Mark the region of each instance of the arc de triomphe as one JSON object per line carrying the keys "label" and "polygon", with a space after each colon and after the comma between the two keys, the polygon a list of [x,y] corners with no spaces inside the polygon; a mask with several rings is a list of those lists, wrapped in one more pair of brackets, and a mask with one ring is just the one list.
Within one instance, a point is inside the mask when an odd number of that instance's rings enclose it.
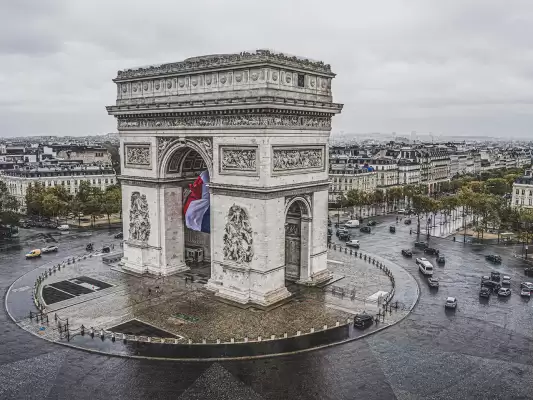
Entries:
{"label": "arc de triomphe", "polygon": [[264,50],[246,53],[197,57],[180,62],[119,71],[114,81],[117,85],[117,104],[106,108],[117,119],[120,141],[123,205],[124,247],[123,268],[135,272],[167,275],[186,270],[184,245],[186,231],[182,209],[188,186],[205,168],[209,171],[211,232],[210,243],[211,277],[206,285],[220,296],[243,304],[252,303],[266,306],[288,297],[285,279],[312,286],[330,278],[327,266],[328,141],[333,116],[341,111],[343,105],[332,102],[331,83],[335,75],[327,64]]}

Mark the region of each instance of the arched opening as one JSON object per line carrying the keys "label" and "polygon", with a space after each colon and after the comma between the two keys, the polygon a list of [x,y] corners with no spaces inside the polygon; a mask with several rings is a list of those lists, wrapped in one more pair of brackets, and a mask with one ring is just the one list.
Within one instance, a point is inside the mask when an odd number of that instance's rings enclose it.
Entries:
{"label": "arched opening", "polygon": [[308,206],[301,200],[295,200],[289,206],[286,213],[285,226],[285,279],[289,281],[299,281],[308,278],[307,270],[309,263],[309,242],[310,222]]}
{"label": "arched opening", "polygon": [[[188,144],[178,143],[170,148],[161,161],[161,175],[167,180],[172,180],[171,184],[166,185],[170,187],[175,185],[181,197],[174,198],[170,201],[165,198],[165,209],[162,215],[166,216],[165,224],[169,226],[171,232],[176,233],[169,238],[173,242],[171,247],[174,248],[174,252],[180,252],[187,266],[195,269],[205,267],[205,279],[209,278],[209,264],[211,260],[211,242],[210,233],[204,230],[205,225],[202,221],[202,215],[209,220],[208,225],[210,229],[210,209],[203,209],[203,214],[199,216],[195,226],[187,226],[187,219],[184,213],[188,198],[191,194],[190,185],[194,184],[197,179],[202,173],[211,171],[211,167],[199,150],[194,148]],[[209,183],[206,183],[201,193],[209,199]]]}

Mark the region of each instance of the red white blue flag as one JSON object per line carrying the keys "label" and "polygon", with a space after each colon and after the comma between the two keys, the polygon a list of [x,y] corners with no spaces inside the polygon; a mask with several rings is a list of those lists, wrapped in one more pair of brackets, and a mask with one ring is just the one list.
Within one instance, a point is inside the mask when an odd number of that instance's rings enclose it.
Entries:
{"label": "red white blue flag", "polygon": [[209,182],[209,175],[208,171],[203,171],[193,184],[189,185],[191,192],[188,196],[183,207],[186,226],[192,230],[210,233],[210,213],[209,190],[207,185]]}

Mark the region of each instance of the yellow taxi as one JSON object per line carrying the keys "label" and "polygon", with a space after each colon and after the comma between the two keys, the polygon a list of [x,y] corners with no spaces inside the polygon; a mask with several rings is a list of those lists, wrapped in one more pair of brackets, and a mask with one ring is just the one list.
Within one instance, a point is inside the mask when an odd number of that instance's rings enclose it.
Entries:
{"label": "yellow taxi", "polygon": [[41,256],[41,250],[39,249],[35,249],[33,250],[32,250],[25,255],[26,259],[32,258],[36,258]]}

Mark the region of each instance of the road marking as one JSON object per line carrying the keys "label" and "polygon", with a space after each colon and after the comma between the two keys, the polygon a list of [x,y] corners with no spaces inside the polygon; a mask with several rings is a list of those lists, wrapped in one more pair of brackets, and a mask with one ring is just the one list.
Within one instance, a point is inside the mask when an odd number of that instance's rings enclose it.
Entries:
{"label": "road marking", "polygon": [[21,292],[26,291],[32,288],[29,286],[25,286],[20,288],[14,289],[13,288],[12,292]]}

